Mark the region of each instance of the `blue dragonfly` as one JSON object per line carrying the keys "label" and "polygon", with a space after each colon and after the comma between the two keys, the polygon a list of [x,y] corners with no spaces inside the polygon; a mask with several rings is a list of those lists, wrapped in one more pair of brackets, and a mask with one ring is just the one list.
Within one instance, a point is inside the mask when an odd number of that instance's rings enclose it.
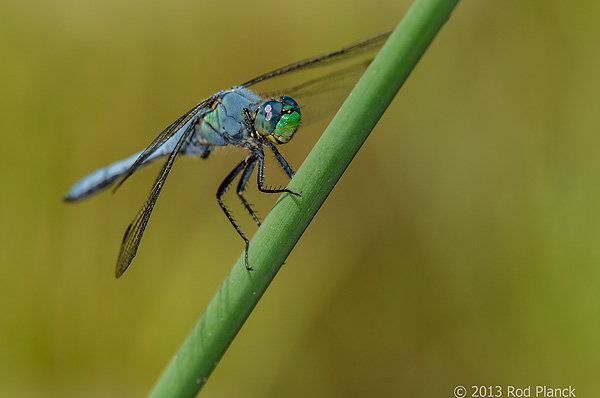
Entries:
{"label": "blue dragonfly", "polygon": [[[232,225],[245,243],[245,268],[251,270],[248,258],[249,240],[234,219],[223,201],[223,194],[239,175],[236,194],[256,224],[260,227],[260,221],[244,196],[246,185],[253,171],[257,167],[257,186],[259,191],[265,193],[287,193],[299,196],[301,195],[286,188],[268,188],[264,182],[264,146],[272,151],[278,163],[290,179],[294,176],[293,170],[275,146],[288,143],[302,124],[329,113],[340,104],[331,98],[343,99],[369,63],[370,59],[359,62],[361,56],[368,55],[378,49],[385,41],[391,32],[386,32],[331,52],[296,62],[260,76],[240,85],[216,93],[194,107],[162,131],[146,149],[88,174],[73,185],[64,197],[64,201],[73,202],[86,198],[106,188],[118,180],[113,192],[139,168],[161,158],[167,158],[147,198],[126,230],[119,253],[116,268],[116,278],[120,277],[128,268],[136,254],[142,237],[157,199],[176,158],[180,155],[207,157],[216,146],[235,146],[245,148],[249,152],[225,178],[218,188],[216,197],[219,205]],[[328,65],[344,65],[331,72],[326,73],[289,88],[259,92],[252,87],[273,78]]]}

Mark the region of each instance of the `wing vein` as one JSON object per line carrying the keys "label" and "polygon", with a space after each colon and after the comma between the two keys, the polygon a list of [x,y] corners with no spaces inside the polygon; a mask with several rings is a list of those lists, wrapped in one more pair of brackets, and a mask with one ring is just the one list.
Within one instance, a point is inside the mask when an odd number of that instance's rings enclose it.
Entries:
{"label": "wing vein", "polygon": [[125,233],[121,246],[116,267],[116,277],[119,278],[129,266],[136,254],[143,234],[159,194],[178,154],[183,144],[194,130],[193,126],[196,123],[191,123],[187,130],[183,133],[169,157],[163,166],[146,200],[143,204],[132,222],[128,227]]}
{"label": "wing vein", "polygon": [[152,142],[140,155],[124,174],[122,177],[113,189],[113,193],[141,166],[144,161],[170,138],[178,132],[188,121],[196,116],[213,98],[213,96],[197,105],[170,125],[157,136]]}

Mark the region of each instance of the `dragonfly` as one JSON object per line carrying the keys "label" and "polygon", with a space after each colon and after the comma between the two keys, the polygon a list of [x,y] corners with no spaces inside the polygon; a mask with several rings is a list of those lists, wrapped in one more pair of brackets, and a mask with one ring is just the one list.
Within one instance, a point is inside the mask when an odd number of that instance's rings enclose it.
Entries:
{"label": "dragonfly", "polygon": [[[257,189],[263,193],[302,195],[287,188],[271,188],[266,185],[264,175],[265,147],[269,149],[289,179],[294,178],[294,171],[276,147],[290,142],[300,125],[319,117],[332,107],[330,97],[342,92],[347,93],[368,65],[372,57],[365,61],[352,62],[379,49],[391,32],[388,31],[333,51],[296,62],[257,77],[245,83],[216,93],[198,104],[163,130],[144,150],[92,172],[74,184],[63,198],[66,202],[75,202],[93,195],[116,183],[113,192],[141,167],[166,157],[165,161],[148,196],[125,232],[118,256],[116,267],[116,278],[120,277],[129,267],[136,254],[154,206],[175,161],[179,155],[207,158],[215,147],[234,146],[246,149],[248,153],[225,178],[217,189],[217,201],[228,220],[245,243],[244,253],[246,270],[252,270],[248,257],[250,242],[223,201],[224,192],[239,178],[236,190],[239,199],[255,223],[260,226],[260,220],[244,196],[245,188],[253,172],[257,167]],[[339,64],[347,65],[285,89],[258,91],[255,87],[261,83],[297,72]]]}

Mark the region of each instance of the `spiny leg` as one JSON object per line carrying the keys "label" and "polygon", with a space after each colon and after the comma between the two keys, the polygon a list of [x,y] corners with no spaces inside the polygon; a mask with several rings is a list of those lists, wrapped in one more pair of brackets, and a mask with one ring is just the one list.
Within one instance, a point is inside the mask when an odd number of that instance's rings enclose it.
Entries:
{"label": "spiny leg", "polygon": [[248,162],[241,177],[237,187],[237,194],[243,204],[250,214],[257,225],[259,226],[261,225],[260,221],[253,210],[250,205],[246,200],[244,196],[243,196],[246,184],[256,164],[256,157],[253,157],[252,161]]}
{"label": "spiny leg", "polygon": [[[266,188],[264,184],[264,153],[261,146],[256,152],[256,156],[258,157],[258,174],[257,183],[259,191],[266,193],[281,193],[286,192],[297,196],[301,195],[286,188]],[[271,143],[264,140],[274,153],[282,167],[286,173],[290,178],[293,178],[294,174],[291,168],[285,160],[279,153]]]}
{"label": "spiny leg", "polygon": [[265,144],[269,147],[274,154],[276,158],[280,164],[282,168],[286,173],[291,180],[294,176],[294,172],[293,171],[287,162],[279,152],[273,143],[267,140],[265,140]]}
{"label": "spiny leg", "polygon": [[217,201],[228,219],[235,229],[245,242],[245,266],[247,270],[252,270],[248,263],[248,259],[249,241],[241,229],[237,224],[231,215],[231,214],[223,202],[222,197],[226,190],[237,176],[243,170],[248,167],[249,164],[254,164],[256,161],[256,154],[251,153],[235,167],[223,181],[219,187],[217,193]]}

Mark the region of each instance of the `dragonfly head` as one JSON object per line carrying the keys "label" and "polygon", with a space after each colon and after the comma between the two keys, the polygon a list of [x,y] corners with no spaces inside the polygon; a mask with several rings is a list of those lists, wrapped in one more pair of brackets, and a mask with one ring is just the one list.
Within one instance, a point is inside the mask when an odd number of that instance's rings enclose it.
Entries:
{"label": "dragonfly head", "polygon": [[263,102],[257,112],[255,119],[255,128],[259,135],[266,137],[277,144],[283,144],[289,142],[300,125],[301,120],[300,109],[295,100],[288,96],[283,96],[279,98]]}

